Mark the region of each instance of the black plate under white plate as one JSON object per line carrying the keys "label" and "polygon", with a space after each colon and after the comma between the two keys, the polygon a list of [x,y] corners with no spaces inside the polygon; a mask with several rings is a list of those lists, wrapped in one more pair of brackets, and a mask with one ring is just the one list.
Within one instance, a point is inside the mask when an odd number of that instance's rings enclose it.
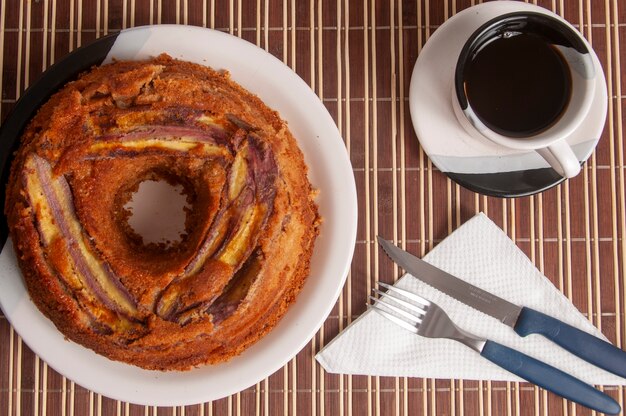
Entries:
{"label": "black plate under white plate", "polygon": [[[514,1],[498,1],[484,3],[463,11],[452,17],[436,30],[420,52],[412,74],[409,97],[412,121],[420,143],[436,167],[456,182],[473,191],[492,196],[505,197],[519,197],[541,192],[562,182],[564,178],[554,171],[543,158],[533,151],[512,150],[492,142],[485,138],[470,135],[457,120],[452,107],[453,79],[457,58],[465,42],[476,29],[498,15],[520,11],[531,11],[548,14],[563,21],[560,17],[541,7]],[[592,56],[597,74],[594,101],[586,120],[567,140],[581,164],[587,160],[597,145],[604,126],[607,110],[607,95],[604,74],[598,58],[592,50]]]}
{"label": "black plate under white plate", "polygon": [[[352,170],[344,143],[331,116],[319,99],[299,76],[269,53],[242,39],[214,30],[182,25],[161,25],[134,28],[103,38],[73,52],[46,71],[38,81],[24,93],[0,130],[0,161],[5,185],[13,153],[18,144],[20,134],[40,106],[58,89],[92,66],[118,60],[143,60],[166,52],[173,57],[229,71],[233,80],[260,97],[266,104],[279,112],[296,138],[309,168],[309,180],[320,192],[317,202],[320,214],[324,219],[311,261],[310,275],[295,303],[272,331],[240,355],[225,363],[198,368],[187,372],[167,372],[149,371],[108,359],[65,339],[49,320],[42,315],[29,298],[3,220],[2,249],[0,256],[0,305],[7,318],[29,347],[55,370],[86,388],[112,398],[138,404],[160,406],[175,406],[205,402],[227,396],[250,386],[275,372],[303,348],[322,324],[335,304],[348,273],[356,239],[357,211],[356,187]],[[0,193],[4,204],[4,188]]]}

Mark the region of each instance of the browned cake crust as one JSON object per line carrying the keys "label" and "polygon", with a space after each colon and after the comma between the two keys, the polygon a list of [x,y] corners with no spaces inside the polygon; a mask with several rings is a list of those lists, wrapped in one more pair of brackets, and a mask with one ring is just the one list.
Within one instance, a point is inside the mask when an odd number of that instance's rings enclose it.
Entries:
{"label": "browned cake crust", "polygon": [[[238,354],[269,331],[293,302],[309,272],[309,263],[320,220],[301,151],[282,119],[259,99],[230,80],[228,74],[163,55],[146,62],[119,62],[95,68],[56,93],[40,110],[26,130],[12,166],[5,208],[14,245],[30,295],[37,306],[66,337],[107,357],[149,369],[184,370],[203,364],[223,362]],[[189,207],[182,242],[172,245],[145,244],[128,224],[129,213],[124,207],[141,182],[150,178],[183,185]]]}

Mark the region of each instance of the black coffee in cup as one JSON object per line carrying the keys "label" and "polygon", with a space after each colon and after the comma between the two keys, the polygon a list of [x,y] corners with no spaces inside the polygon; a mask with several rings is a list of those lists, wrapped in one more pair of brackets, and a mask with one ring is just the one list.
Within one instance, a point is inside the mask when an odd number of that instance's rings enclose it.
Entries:
{"label": "black coffee in cup", "polygon": [[549,128],[556,123],[567,108],[571,96],[572,86],[571,68],[562,53],[587,53],[587,49],[577,36],[572,36],[571,31],[561,28],[561,23],[546,15],[528,13],[518,14],[514,13],[487,24],[476,32],[464,48],[459,61],[465,64],[458,66],[455,82],[462,89],[463,97],[471,107],[474,113],[487,128],[501,135],[513,138],[531,137]]}

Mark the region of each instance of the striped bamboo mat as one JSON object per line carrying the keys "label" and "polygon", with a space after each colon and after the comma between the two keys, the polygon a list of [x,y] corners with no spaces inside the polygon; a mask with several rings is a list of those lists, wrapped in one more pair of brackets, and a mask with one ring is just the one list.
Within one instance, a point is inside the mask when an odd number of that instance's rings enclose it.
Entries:
{"label": "striped bamboo mat", "polygon": [[[366,295],[376,280],[393,281],[400,273],[378,250],[373,238],[378,234],[387,235],[414,252],[424,254],[475,213],[482,211],[495,221],[574,304],[619,347],[626,341],[624,272],[626,268],[626,206],[621,65],[626,49],[626,5],[620,0],[543,0],[539,4],[565,17],[591,42],[604,67],[609,91],[608,119],[600,144],[578,177],[540,195],[512,200],[483,197],[459,187],[434,168],[418,143],[410,123],[407,98],[412,67],[426,40],[448,17],[473,4],[474,0],[203,0],[1,0],[0,5],[0,51],[1,119],[5,118],[25,88],[35,81],[43,70],[74,49],[104,35],[137,25],[173,23],[207,26],[239,36],[269,51],[295,70],[320,97],[336,121],[351,157],[359,195],[359,227],[355,254],[347,284],[329,318],[308,345],[283,368],[251,388],[227,398],[193,406],[170,408],[142,407],[112,400],[87,390],[49,368],[24,343],[0,313],[0,415],[418,415],[585,415],[587,411],[527,384],[328,375],[314,361],[314,354],[364,310]],[[623,388],[604,388],[624,406]]]}

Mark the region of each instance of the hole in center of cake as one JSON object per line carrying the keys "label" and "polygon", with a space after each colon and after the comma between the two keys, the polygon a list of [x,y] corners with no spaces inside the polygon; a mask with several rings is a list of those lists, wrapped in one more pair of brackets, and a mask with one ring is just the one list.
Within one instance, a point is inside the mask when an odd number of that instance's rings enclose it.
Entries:
{"label": "hole in center of cake", "polygon": [[164,180],[146,180],[139,183],[137,191],[133,193],[129,201],[123,207],[129,212],[128,223],[133,232],[142,238],[144,245],[155,244],[166,248],[181,243],[186,230],[185,229],[186,218],[190,208],[183,185],[179,183],[170,183]]}

